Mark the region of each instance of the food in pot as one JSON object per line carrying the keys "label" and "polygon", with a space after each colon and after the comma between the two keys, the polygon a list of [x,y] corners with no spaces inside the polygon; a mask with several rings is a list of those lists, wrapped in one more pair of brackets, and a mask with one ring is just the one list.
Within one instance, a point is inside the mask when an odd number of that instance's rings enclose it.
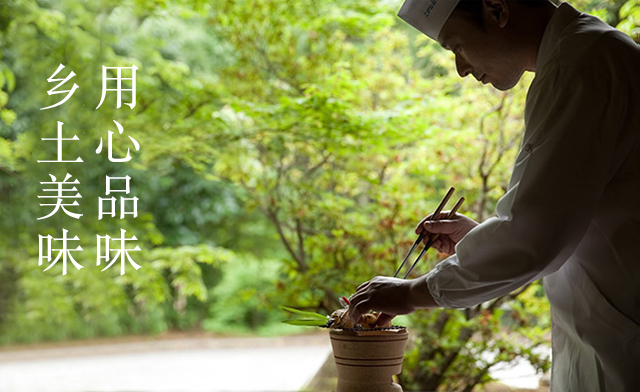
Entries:
{"label": "food in pot", "polygon": [[391,327],[391,321],[384,325],[378,326],[376,324],[379,314],[378,312],[373,312],[363,315],[360,323],[356,324],[349,318],[348,312],[348,308],[343,308],[335,311],[330,315],[328,321],[327,319],[326,327],[334,329],[350,329],[358,327],[365,329],[372,329],[377,327]]}

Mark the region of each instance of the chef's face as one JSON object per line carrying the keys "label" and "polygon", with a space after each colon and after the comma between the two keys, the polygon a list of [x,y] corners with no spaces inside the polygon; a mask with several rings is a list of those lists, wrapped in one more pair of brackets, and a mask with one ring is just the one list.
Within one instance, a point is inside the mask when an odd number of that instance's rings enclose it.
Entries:
{"label": "chef's face", "polygon": [[483,21],[482,25],[468,16],[454,12],[443,27],[437,41],[446,49],[451,50],[455,55],[456,67],[460,77],[465,77],[470,74],[485,84],[490,83],[499,90],[508,90],[515,86],[525,71],[525,67],[521,63],[516,55],[517,51],[505,27],[508,20],[508,14],[501,14],[486,9],[483,13]]}

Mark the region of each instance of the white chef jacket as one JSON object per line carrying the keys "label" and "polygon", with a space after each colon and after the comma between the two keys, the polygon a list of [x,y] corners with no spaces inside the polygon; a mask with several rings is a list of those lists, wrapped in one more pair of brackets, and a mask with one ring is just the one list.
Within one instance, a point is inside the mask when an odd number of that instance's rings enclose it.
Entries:
{"label": "white chef jacket", "polygon": [[536,75],[528,93],[525,111],[525,132],[522,147],[516,160],[508,191],[497,203],[497,215],[474,228],[456,247],[456,254],[438,264],[426,277],[427,285],[437,304],[443,307],[464,308],[501,296],[542,277],[552,312],[552,388],[553,392],[640,391],[640,47],[627,36],[602,22],[563,3],[555,12],[545,31],[538,54]]}

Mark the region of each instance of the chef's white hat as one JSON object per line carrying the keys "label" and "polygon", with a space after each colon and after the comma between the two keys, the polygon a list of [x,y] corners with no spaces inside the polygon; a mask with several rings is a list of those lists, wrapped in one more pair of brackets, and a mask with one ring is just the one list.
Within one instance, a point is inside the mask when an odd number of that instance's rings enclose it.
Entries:
{"label": "chef's white hat", "polygon": [[440,31],[460,0],[406,0],[399,12],[398,16],[418,30],[435,40],[437,40]]}

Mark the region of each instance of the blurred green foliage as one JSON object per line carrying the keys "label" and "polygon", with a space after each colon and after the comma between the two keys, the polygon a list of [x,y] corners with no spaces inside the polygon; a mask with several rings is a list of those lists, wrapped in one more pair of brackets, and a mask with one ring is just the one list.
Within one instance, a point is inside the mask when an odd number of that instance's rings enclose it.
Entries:
{"label": "blurred green foliage", "polygon": [[[282,1],[273,0],[157,1],[10,0],[0,3],[0,231],[0,344],[195,329],[226,333],[288,333],[279,304],[328,313],[338,307],[338,297],[353,292],[358,284],[376,275],[390,275],[414,239],[413,226],[434,208],[450,185],[468,199],[461,212],[481,221],[488,217],[506,188],[523,127],[522,114],[530,74],[513,90],[503,93],[457,77],[450,54],[397,19],[400,0]],[[407,388],[465,390],[490,380],[489,368],[521,356],[543,372],[550,362],[535,349],[548,342],[548,307],[540,283],[535,283],[524,290],[466,311],[436,310],[410,316],[413,340],[400,380]],[[141,250],[131,256],[143,268],[120,275],[117,264],[103,272],[95,265],[96,235],[115,237],[121,228],[136,236]],[[80,206],[71,209],[84,215],[79,221],[60,212],[48,219],[37,220],[51,211],[39,205],[42,184],[52,174],[61,179],[68,173],[79,180]],[[84,251],[73,254],[84,269],[71,267],[63,277],[59,264],[45,273],[38,263],[38,235],[61,236],[63,228],[79,238]],[[131,176],[131,196],[139,197],[138,218],[98,218],[98,198],[105,196],[105,176]],[[636,0],[576,0],[570,2],[607,20],[638,40],[640,3]],[[100,109],[102,66],[137,67],[137,107],[116,109],[114,94],[109,94]],[[64,97],[45,93],[54,86],[46,81],[61,63],[66,67],[58,76],[77,73],[64,87],[80,86],[68,102],[56,108],[41,110]],[[116,157],[131,149],[133,160],[115,164],[94,151],[109,130],[115,131],[114,120],[122,124],[126,133],[114,136]],[[55,137],[58,121],[64,122],[64,137],[79,136],[79,141],[64,141],[63,159],[83,158],[83,163],[36,163],[56,156],[56,142],[40,140]],[[423,273],[445,256],[434,252],[415,273]],[[133,136],[142,146],[136,153],[126,136]],[[133,98],[125,92],[123,103]]]}

